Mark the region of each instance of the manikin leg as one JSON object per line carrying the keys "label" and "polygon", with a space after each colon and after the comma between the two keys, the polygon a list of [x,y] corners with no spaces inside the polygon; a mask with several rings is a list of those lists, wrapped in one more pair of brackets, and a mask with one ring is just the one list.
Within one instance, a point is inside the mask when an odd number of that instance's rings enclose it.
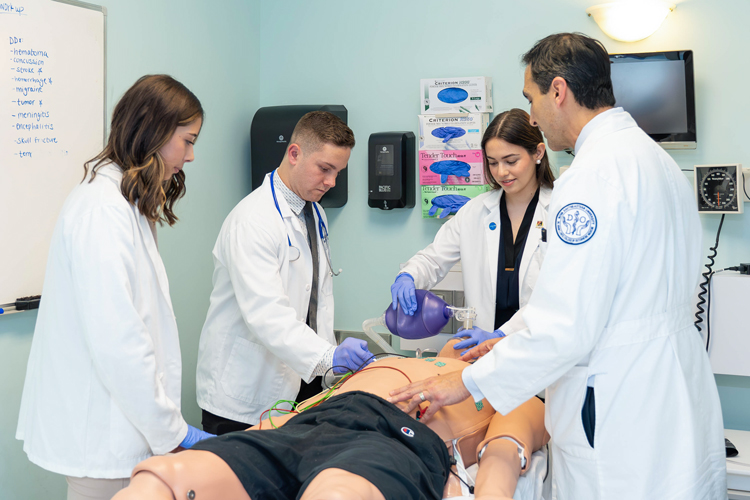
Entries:
{"label": "manikin leg", "polygon": [[216,455],[208,451],[196,450],[188,450],[173,455],[152,457],[138,464],[132,473],[130,486],[120,491],[112,500],[150,500],[197,499],[251,500],[237,477],[228,465]]}
{"label": "manikin leg", "polygon": [[362,477],[347,471],[340,469],[333,468],[323,470],[311,482],[302,495],[301,500],[386,500],[381,492],[370,482]]}
{"label": "manikin leg", "polygon": [[[152,457],[142,462],[134,469],[130,485],[118,493],[112,500],[173,500],[177,499],[232,500],[251,500],[238,478],[225,462],[211,452],[187,450],[173,455]],[[386,500],[379,490],[371,483],[362,477],[340,469],[326,469],[315,477],[303,494],[302,500]]]}

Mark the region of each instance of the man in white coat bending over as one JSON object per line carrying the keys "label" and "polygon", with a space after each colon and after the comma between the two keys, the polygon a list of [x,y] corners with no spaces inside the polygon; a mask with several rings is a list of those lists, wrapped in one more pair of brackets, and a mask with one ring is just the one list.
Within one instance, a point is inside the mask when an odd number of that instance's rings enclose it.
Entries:
{"label": "man in white coat bending over", "polygon": [[321,391],[320,377],[333,366],[335,371],[355,370],[371,358],[365,341],[349,338],[336,348],[333,327],[334,314],[327,223],[323,209],[316,203],[334,185],[338,173],[346,168],[355,140],[351,129],[333,114],[316,110],[302,117],[295,128],[285,155],[278,169],[266,176],[264,183],[239,203],[224,222],[213,251],[215,267],[209,311],[201,335],[197,371],[197,400],[203,411],[203,427],[219,434],[244,429],[259,422],[261,414],[280,400],[303,400]]}
{"label": "man in white coat bending over", "polygon": [[486,354],[459,375],[429,380],[391,392],[391,401],[410,400],[409,407],[431,399],[427,419],[440,407],[466,398],[486,397],[495,409],[504,415],[546,387],[545,425],[551,437],[553,498],[578,500],[617,499],[726,499],[725,455],[722,418],[718,393],[701,338],[692,323],[692,297],[699,278],[702,233],[691,186],[672,158],[639,128],[630,115],[615,106],[607,52],[598,41],[579,34],[556,34],[539,41],[523,58],[526,65],[524,94],[531,104],[530,121],[541,128],[552,150],[574,149],[575,157],[569,170],[556,182],[550,203],[549,247],[535,288],[523,316],[528,329],[479,345],[466,356]]}

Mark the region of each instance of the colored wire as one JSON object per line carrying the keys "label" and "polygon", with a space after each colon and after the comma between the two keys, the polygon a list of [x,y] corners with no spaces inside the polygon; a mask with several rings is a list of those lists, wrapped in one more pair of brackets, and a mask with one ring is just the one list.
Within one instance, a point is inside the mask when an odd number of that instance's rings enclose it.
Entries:
{"label": "colored wire", "polygon": [[360,370],[355,374],[361,373],[367,371],[378,369],[390,369],[396,371],[400,373],[407,379],[409,383],[412,383],[412,381],[408,375],[406,373],[399,369],[394,367],[388,366],[370,366],[368,367]]}
{"label": "colored wire", "polygon": [[326,371],[323,376],[324,381],[327,377],[329,372],[337,368],[341,368],[345,369],[348,373],[352,374],[356,373],[360,371],[365,367],[373,360],[377,360],[383,357],[399,357],[404,358],[409,357],[404,355],[391,353],[379,353],[373,355],[365,361],[354,370],[352,370],[345,366],[341,365],[337,365],[333,366]]}
{"label": "colored wire", "polygon": [[[297,403],[293,401],[285,400],[279,400],[270,408],[262,413],[260,417],[259,427],[262,431],[262,426],[263,416],[268,412],[269,422],[272,426],[272,427],[277,428],[273,423],[272,418],[272,414],[271,412],[275,411],[281,413],[283,412],[287,414],[292,413],[297,413],[296,407]],[[290,405],[291,409],[278,408],[278,405],[286,403]]]}
{"label": "colored wire", "polygon": [[[334,392],[342,386],[349,378],[358,373],[371,369],[386,368],[396,370],[405,376],[410,383],[413,381],[402,371],[396,368],[385,366],[373,366],[365,368],[370,361],[379,357],[377,356],[394,356],[394,354],[386,353],[380,353],[372,356],[360,365],[353,371],[344,366],[334,366],[328,369],[322,378],[325,379],[329,371],[335,368],[345,368],[349,371],[332,386],[328,387],[325,394],[317,400],[311,403],[303,408],[299,408],[301,403],[287,400],[279,400],[270,408],[266,410],[261,414],[258,428],[262,430],[263,418],[267,413],[269,422],[274,429],[279,428],[272,422],[272,411],[281,412],[288,414],[293,413],[297,414],[304,411],[317,406],[332,396]],[[278,408],[279,404],[288,403],[292,409],[286,409]],[[397,354],[398,357],[408,357],[406,356]]]}

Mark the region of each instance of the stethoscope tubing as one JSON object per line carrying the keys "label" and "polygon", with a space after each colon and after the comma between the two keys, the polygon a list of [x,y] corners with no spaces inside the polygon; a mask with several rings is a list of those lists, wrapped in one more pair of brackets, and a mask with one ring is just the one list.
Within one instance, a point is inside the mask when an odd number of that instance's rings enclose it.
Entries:
{"label": "stethoscope tubing", "polygon": [[[334,272],[332,267],[330,255],[330,248],[328,242],[328,233],[327,228],[322,218],[316,203],[312,203],[317,215],[319,235],[323,244],[324,253],[329,269],[329,274],[332,276],[338,276],[342,270],[338,272]],[[274,185],[274,177],[276,170],[271,172],[270,180],[272,195],[275,207],[283,222],[284,218],[279,206]],[[287,237],[289,247],[296,250],[297,257],[289,260],[296,260],[299,256],[300,253],[298,249],[291,244],[291,239],[287,230]]]}

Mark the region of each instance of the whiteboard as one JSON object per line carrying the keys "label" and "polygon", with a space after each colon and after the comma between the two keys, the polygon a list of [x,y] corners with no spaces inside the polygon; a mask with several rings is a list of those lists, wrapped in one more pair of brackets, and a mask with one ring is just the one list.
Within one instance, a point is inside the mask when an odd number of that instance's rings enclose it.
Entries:
{"label": "whiteboard", "polygon": [[72,1],[20,0],[0,4],[0,43],[5,44],[7,57],[0,66],[0,126],[5,132],[0,134],[0,304],[12,302],[23,296],[41,294],[50,240],[60,210],[71,189],[82,180],[84,163],[102,150],[105,136],[105,44],[106,10],[102,7]]}

